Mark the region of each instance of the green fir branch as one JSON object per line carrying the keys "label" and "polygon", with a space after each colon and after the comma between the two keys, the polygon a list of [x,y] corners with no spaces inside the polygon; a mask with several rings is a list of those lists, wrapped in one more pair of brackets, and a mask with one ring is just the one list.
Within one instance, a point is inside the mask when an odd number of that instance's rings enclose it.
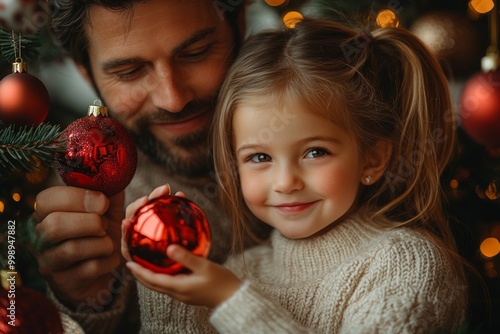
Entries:
{"label": "green fir branch", "polygon": [[40,163],[49,167],[53,165],[55,153],[63,148],[64,144],[64,140],[60,138],[61,132],[58,125],[54,125],[43,123],[36,127],[27,127],[19,128],[14,125],[6,126],[0,122],[0,170],[7,170],[21,172],[30,172],[38,168]]}
{"label": "green fir branch", "polygon": [[[33,60],[36,59],[39,54],[38,49],[41,45],[39,41],[40,36],[39,32],[31,35],[27,38],[23,36],[21,38],[21,54],[23,61]],[[8,62],[13,63],[16,58],[14,43],[13,45],[12,33],[2,29],[0,29],[0,51],[4,59]],[[17,36],[16,38],[16,43],[19,43]],[[19,54],[16,56],[19,57]]]}

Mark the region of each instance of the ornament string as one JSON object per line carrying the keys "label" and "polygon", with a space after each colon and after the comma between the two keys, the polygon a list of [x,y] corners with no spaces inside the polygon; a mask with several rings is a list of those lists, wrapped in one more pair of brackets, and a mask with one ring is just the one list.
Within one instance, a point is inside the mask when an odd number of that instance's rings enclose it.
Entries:
{"label": "ornament string", "polygon": [[488,51],[494,53],[492,52],[498,53],[498,11],[496,7],[497,6],[494,6],[490,14],[490,44],[489,49]]}
{"label": "ornament string", "polygon": [[486,55],[482,58],[481,63],[481,67],[483,72],[496,71],[498,67],[498,59],[499,55],[498,44],[498,10],[496,7],[496,3],[494,3],[494,7],[489,13],[488,20],[489,18],[489,24],[490,44],[486,51]]}
{"label": "ornament string", "polygon": [[13,29],[11,32],[13,45],[15,61],[22,61],[22,37],[20,32],[18,36],[18,41],[16,41],[16,34]]}

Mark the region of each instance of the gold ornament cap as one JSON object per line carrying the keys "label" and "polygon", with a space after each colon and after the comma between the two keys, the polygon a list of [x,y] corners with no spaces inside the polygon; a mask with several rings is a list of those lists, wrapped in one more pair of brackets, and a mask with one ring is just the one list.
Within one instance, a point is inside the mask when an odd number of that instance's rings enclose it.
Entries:
{"label": "gold ornament cap", "polygon": [[96,99],[93,103],[93,105],[90,105],[88,109],[88,116],[93,116],[97,117],[100,116],[104,117],[108,117],[108,108],[102,105],[102,102],[98,99]]}
{"label": "gold ornament cap", "polygon": [[27,62],[25,62],[20,58],[16,58],[14,63],[12,65],[12,72],[15,73],[25,73],[28,71]]}

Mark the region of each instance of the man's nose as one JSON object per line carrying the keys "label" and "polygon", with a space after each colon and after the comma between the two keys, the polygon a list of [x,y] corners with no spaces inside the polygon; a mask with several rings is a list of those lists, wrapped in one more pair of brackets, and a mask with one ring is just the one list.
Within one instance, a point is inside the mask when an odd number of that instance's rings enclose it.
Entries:
{"label": "man's nose", "polygon": [[157,66],[155,73],[153,77],[156,82],[154,82],[151,88],[152,101],[155,107],[172,112],[180,112],[188,103],[194,99],[194,93],[189,85],[189,79],[185,75],[181,75],[177,69],[170,64],[166,63]]}

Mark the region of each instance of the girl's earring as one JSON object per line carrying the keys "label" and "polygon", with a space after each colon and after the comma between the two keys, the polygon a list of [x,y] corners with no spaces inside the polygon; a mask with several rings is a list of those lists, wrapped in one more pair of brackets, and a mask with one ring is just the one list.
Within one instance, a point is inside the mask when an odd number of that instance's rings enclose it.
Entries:
{"label": "girl's earring", "polygon": [[371,176],[366,176],[364,179],[364,180],[366,184],[370,184],[372,179]]}

